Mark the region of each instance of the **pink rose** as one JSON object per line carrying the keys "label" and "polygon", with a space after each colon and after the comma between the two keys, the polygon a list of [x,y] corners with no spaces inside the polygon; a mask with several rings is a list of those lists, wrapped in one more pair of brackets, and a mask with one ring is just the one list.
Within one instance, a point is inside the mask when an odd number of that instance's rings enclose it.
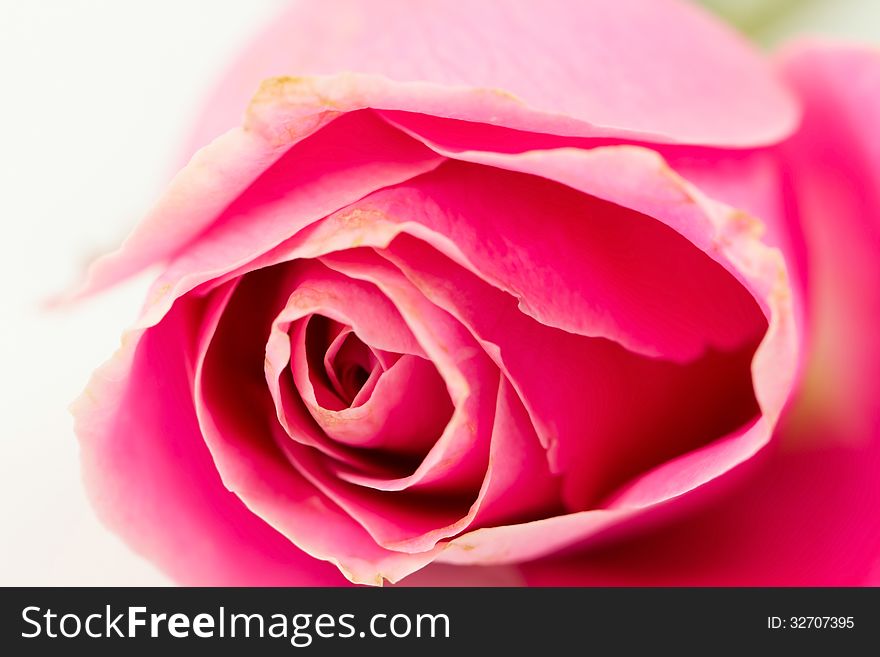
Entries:
{"label": "pink rose", "polygon": [[94,264],[85,291],[99,290],[156,261],[165,264],[140,317],[114,358],[97,371],[75,409],[87,482],[104,521],[182,584],[325,584],[396,582],[419,570],[422,583],[525,582],[536,584],[846,584],[880,582],[880,414],[876,378],[880,354],[873,328],[880,314],[880,150],[873,121],[880,111],[880,57],[874,52],[815,46],[790,49],[771,66],[728,30],[688,4],[664,1],[362,3],[341,1],[293,5],[237,62],[208,106],[193,143],[202,147],[120,249]]}

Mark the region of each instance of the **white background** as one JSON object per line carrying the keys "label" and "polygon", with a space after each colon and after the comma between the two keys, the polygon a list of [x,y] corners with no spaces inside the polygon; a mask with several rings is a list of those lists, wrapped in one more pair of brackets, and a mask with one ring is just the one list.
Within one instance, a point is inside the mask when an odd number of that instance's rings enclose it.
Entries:
{"label": "white background", "polygon": [[181,144],[198,105],[229,60],[253,32],[279,8],[278,0],[152,0],[148,2],[119,0],[0,0],[0,308],[0,429],[3,449],[0,459],[0,585],[147,585],[167,583],[164,577],[100,525],[89,508],[80,481],[77,444],[67,406],[79,394],[91,371],[115,351],[121,332],[134,318],[149,280],[143,277],[90,301],[71,312],[41,312],[40,302],[72,285],[95,254],[114,248],[162,189],[180,155]]}
{"label": "white background", "polygon": [[[79,477],[78,450],[67,408],[94,369],[114,351],[123,328],[133,320],[149,280],[145,275],[68,312],[41,311],[40,302],[67,288],[82,275],[84,265],[97,254],[115,247],[169,179],[197,105],[245,40],[278,9],[281,0],[0,0],[0,378],[0,585],[150,585],[170,583],[148,563],[129,552],[121,542],[98,523],[87,504]],[[792,32],[806,29],[822,33],[876,39],[880,17],[880,0],[789,1],[764,0],[762,4],[796,5],[793,12],[755,31],[762,43],[773,43]],[[739,8],[752,3],[712,0],[712,4]]]}

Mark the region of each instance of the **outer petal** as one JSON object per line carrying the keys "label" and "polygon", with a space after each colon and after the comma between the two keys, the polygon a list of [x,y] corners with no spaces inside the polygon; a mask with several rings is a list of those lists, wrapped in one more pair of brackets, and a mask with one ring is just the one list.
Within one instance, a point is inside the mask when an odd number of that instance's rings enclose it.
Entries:
{"label": "outer petal", "polygon": [[[295,7],[265,35],[222,88],[233,97],[246,87],[246,97],[212,101],[217,116],[239,115],[255,85],[255,71],[332,73],[365,70],[333,77],[286,77],[268,81],[251,104],[244,126],[225,134],[196,155],[172,183],[167,193],[119,251],[96,262],[83,291],[97,290],[153,262],[176,254],[218,221],[238,244],[250,245],[252,237],[237,227],[264,196],[293,202],[284,214],[296,214],[304,226],[335,200],[323,197],[330,188],[341,202],[387,183],[436,165],[411,148],[384,159],[385,141],[400,141],[369,129],[344,140],[343,163],[327,162],[325,150],[337,155],[343,145],[331,135],[307,139],[343,113],[367,107],[400,109],[564,135],[655,137],[662,140],[745,144],[777,139],[791,130],[796,110],[753,52],[724,29],[684,3],[632,0],[624,6],[609,0],[552,3],[538,14],[526,6],[491,3],[438,3],[430,7],[377,2],[367,6],[342,0],[333,12],[318,2]],[[467,33],[480,33],[480,49],[491,44],[492,60],[476,67],[469,51],[455,44],[442,65],[425,53],[450,44],[448,25],[468,43]],[[219,234],[198,241],[219,250],[229,246]],[[701,129],[718,139],[687,138],[674,132]],[[426,34],[415,29],[424,10],[432,19]],[[694,38],[700,42],[700,66],[693,66]],[[410,44],[414,57],[399,57],[400,44]],[[156,297],[166,294],[168,280],[157,286]],[[563,80],[548,78],[545,72],[558,69]],[[487,21],[505,28],[484,32]],[[278,181],[297,198],[287,200]],[[524,43],[536,52],[522,58]],[[511,93],[522,93],[526,102],[511,98]],[[292,23],[301,34],[289,38]],[[266,248],[272,237],[265,237],[259,246]],[[584,57],[584,48],[596,52]]]}
{"label": "outer petal", "polygon": [[[394,85],[396,89],[360,101],[372,107],[401,109],[525,127],[540,120],[549,132],[561,134],[639,136],[649,140],[743,146],[775,141],[794,128],[797,109],[756,52],[723,24],[708,17],[690,3],[665,0],[549,0],[538,5],[528,0],[451,2],[436,0],[414,2],[337,0],[294,3],[238,60],[209,104],[194,143],[201,144],[237,124],[243,107],[261,79],[272,76],[328,75],[345,71],[379,77],[397,83],[426,82],[431,86]],[[463,103],[454,102],[448,94],[440,101],[438,86],[454,89],[481,89],[489,93],[460,97]]]}
{"label": "outer petal", "polygon": [[347,583],[334,566],[311,559],[245,507],[241,500],[224,487],[198,428],[192,400],[192,385],[187,372],[191,360],[186,350],[203,315],[199,301],[184,301],[159,325],[151,330],[127,333],[116,356],[95,373],[86,390],[73,406],[81,446],[85,481],[91,498],[103,520],[138,552],[151,559],[179,583],[190,585],[343,585]]}
{"label": "outer petal", "polygon": [[[798,110],[757,54],[735,36],[688,4],[665,0],[591,0],[584,2],[557,0],[538,10],[528,2],[396,3],[385,0],[367,5],[349,0],[296,4],[261,37],[228,76],[203,120],[195,142],[200,147],[216,136],[175,178],[169,190],[118,251],[95,262],[80,293],[100,289],[152,263],[173,256],[223,216],[229,205],[281,159],[295,167],[287,189],[351,187],[351,180],[321,181],[326,164],[296,171],[326,148],[319,137],[311,155],[295,153],[297,145],[344,113],[367,108],[408,111],[560,135],[621,138],[743,147],[777,141],[793,130]],[[354,168],[366,165],[359,157],[370,143],[370,132],[347,141],[355,156]],[[252,102],[247,103],[260,81],[271,75]],[[237,129],[244,108],[248,108],[243,126]],[[383,161],[380,148],[372,156]]]}
{"label": "outer petal", "polygon": [[794,292],[792,303],[800,339],[804,336],[807,295],[806,253],[803,233],[791,193],[790,175],[781,162],[780,147],[755,150],[722,150],[672,146],[659,149],[671,168],[707,196],[743,212],[742,219],[747,223],[749,216],[757,218],[760,223],[753,226],[762,231],[761,242],[780,250],[784,255]]}
{"label": "outer petal", "polygon": [[764,464],[759,475],[747,481],[724,502],[695,517],[632,542],[564,560],[547,560],[523,566],[531,584],[820,585],[880,585],[880,395],[876,374],[880,369],[880,344],[875,333],[880,311],[880,175],[876,118],[880,113],[880,54],[862,48],[800,47],[785,52],[781,67],[807,107],[803,131],[785,148],[786,162],[805,233],[808,260],[811,354],[801,392],[778,435],[780,446]]}
{"label": "outer petal", "polygon": [[401,181],[435,167],[443,159],[384,124],[369,112],[356,112],[337,120],[339,113],[322,106],[286,124],[282,135],[276,134],[271,138],[247,125],[230,131],[200,150],[175,177],[164,194],[118,250],[93,262],[79,295],[101,290],[153,263],[173,257],[191,246],[154,288],[154,302],[164,297],[168,304],[189,288],[172,290],[169,282],[194,269],[216,275],[221,264],[249,259],[322,216],[378,188]]}

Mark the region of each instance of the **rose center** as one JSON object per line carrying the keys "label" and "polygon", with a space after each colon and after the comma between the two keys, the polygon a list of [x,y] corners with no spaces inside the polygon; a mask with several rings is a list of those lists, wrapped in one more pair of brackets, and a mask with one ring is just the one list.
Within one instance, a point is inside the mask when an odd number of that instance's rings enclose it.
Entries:
{"label": "rose center", "polygon": [[366,345],[349,329],[343,329],[327,350],[324,360],[324,369],[334,391],[348,407],[355,407],[365,402],[372,390],[372,386],[367,386],[372,376],[375,380],[383,370],[374,352]]}
{"label": "rose center", "polygon": [[381,376],[397,359],[397,355],[374,350],[359,338],[352,327],[321,316],[313,316],[307,332],[307,351],[310,364],[311,375],[325,392],[316,391],[323,406],[329,410],[340,410],[359,407],[369,400]]}

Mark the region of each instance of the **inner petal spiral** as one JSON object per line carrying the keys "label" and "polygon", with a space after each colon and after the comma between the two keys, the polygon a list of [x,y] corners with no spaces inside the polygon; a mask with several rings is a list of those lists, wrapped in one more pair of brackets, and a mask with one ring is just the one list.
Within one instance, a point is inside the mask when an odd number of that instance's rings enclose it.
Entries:
{"label": "inner petal spiral", "polygon": [[324,357],[324,370],[340,399],[349,407],[361,406],[370,396],[380,375],[384,370],[375,354],[351,330],[346,328],[340,332],[328,348]]}

